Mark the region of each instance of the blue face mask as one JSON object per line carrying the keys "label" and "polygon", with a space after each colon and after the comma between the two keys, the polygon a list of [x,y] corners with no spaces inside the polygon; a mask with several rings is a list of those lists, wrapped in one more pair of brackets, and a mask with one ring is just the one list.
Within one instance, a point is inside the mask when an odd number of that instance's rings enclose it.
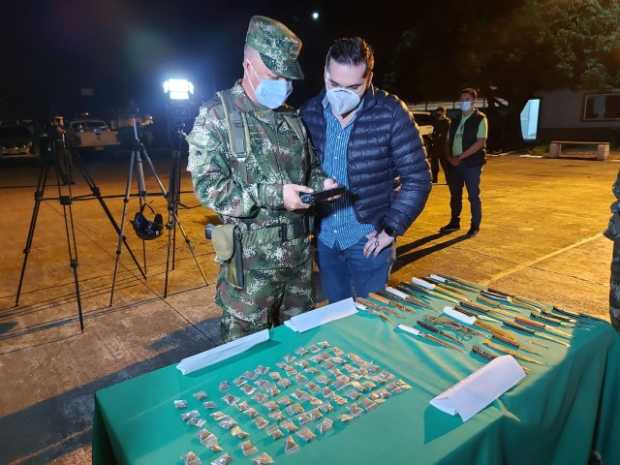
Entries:
{"label": "blue face mask", "polygon": [[257,102],[266,107],[271,109],[275,109],[281,107],[292,92],[292,85],[291,81],[282,78],[278,79],[261,79],[256,72],[252,63],[250,61],[249,63],[255,75],[259,80],[259,85],[255,88],[250,79],[248,80],[254,92]]}
{"label": "blue face mask", "polygon": [[360,98],[358,94],[349,89],[343,88],[334,88],[327,90],[326,95],[332,110],[335,114],[340,115],[347,114],[354,110],[360,103]]}

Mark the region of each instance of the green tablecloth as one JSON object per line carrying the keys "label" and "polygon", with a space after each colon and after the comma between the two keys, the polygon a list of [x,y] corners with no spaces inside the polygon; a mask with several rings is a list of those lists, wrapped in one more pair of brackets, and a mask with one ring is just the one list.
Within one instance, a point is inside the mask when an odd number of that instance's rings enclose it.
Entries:
{"label": "green tablecloth", "polygon": [[618,337],[608,324],[598,321],[588,322],[574,329],[570,350],[549,341],[550,350],[545,350],[545,367],[523,364],[530,373],[521,383],[466,423],[456,416],[448,416],[428,404],[432,398],[482,366],[484,362],[469,353],[459,353],[395,331],[393,326],[366,312],[300,334],[283,327],[273,329],[270,340],[238,356],[185,377],[172,365],[101,390],[97,392],[93,436],[93,464],[181,464],[181,456],[189,450],[196,451],[205,465],[218,456],[202,446],[197,437],[197,428],[184,424],[179,417],[180,411],[173,407],[173,399],[185,399],[208,420],[206,427],[220,437],[222,447],[234,457],[233,463],[252,463],[239,450],[239,441],[220,429],[191,395],[202,389],[226,412],[234,411],[221,401],[218,385],[221,380],[229,381],[260,364],[275,368],[276,363],[299,347],[324,340],[375,362],[411,384],[412,389],[392,397],[379,407],[344,425],[336,421],[334,430],[310,443],[302,445],[296,454],[284,455],[283,440],[273,441],[248,422],[242,425],[261,452],[265,451],[281,464],[378,465],[393,463],[480,465],[493,464],[586,464],[593,444],[602,452],[606,464],[620,464],[620,453],[612,442],[620,440],[619,374],[620,348]]}

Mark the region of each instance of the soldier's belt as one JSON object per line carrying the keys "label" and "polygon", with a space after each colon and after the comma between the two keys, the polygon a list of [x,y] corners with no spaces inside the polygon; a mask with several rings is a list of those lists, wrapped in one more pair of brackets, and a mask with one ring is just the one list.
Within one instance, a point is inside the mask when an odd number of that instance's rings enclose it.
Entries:
{"label": "soldier's belt", "polygon": [[310,229],[306,219],[289,223],[279,223],[252,230],[248,228],[243,234],[244,238],[251,242],[253,240],[260,242],[269,242],[278,241],[285,242],[300,238],[306,237],[309,235]]}

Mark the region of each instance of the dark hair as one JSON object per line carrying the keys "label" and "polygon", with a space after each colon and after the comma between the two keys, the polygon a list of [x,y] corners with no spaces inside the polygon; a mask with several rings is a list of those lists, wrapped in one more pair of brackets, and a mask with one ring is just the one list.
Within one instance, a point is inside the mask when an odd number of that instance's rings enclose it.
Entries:
{"label": "dark hair", "polygon": [[363,39],[359,37],[341,38],[336,40],[329,49],[326,56],[325,67],[329,65],[330,59],[338,63],[352,65],[366,64],[365,77],[374,70],[374,53],[372,47]]}
{"label": "dark hair", "polygon": [[438,106],[436,109],[436,111],[440,112],[445,113],[445,108],[442,106]]}
{"label": "dark hair", "polygon": [[474,100],[477,99],[477,91],[473,88],[465,88],[461,90],[461,95],[464,94],[469,94]]}

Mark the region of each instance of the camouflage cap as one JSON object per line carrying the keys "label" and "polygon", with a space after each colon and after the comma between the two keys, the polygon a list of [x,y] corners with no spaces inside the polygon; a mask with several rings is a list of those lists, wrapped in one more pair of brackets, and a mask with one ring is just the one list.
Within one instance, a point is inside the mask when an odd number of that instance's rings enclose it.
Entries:
{"label": "camouflage cap", "polygon": [[270,18],[262,16],[253,16],[250,21],[246,37],[246,44],[256,50],[260,55],[265,65],[272,71],[277,74],[289,79],[303,79],[303,73],[297,60],[302,46],[302,41],[288,28],[280,22]]}

